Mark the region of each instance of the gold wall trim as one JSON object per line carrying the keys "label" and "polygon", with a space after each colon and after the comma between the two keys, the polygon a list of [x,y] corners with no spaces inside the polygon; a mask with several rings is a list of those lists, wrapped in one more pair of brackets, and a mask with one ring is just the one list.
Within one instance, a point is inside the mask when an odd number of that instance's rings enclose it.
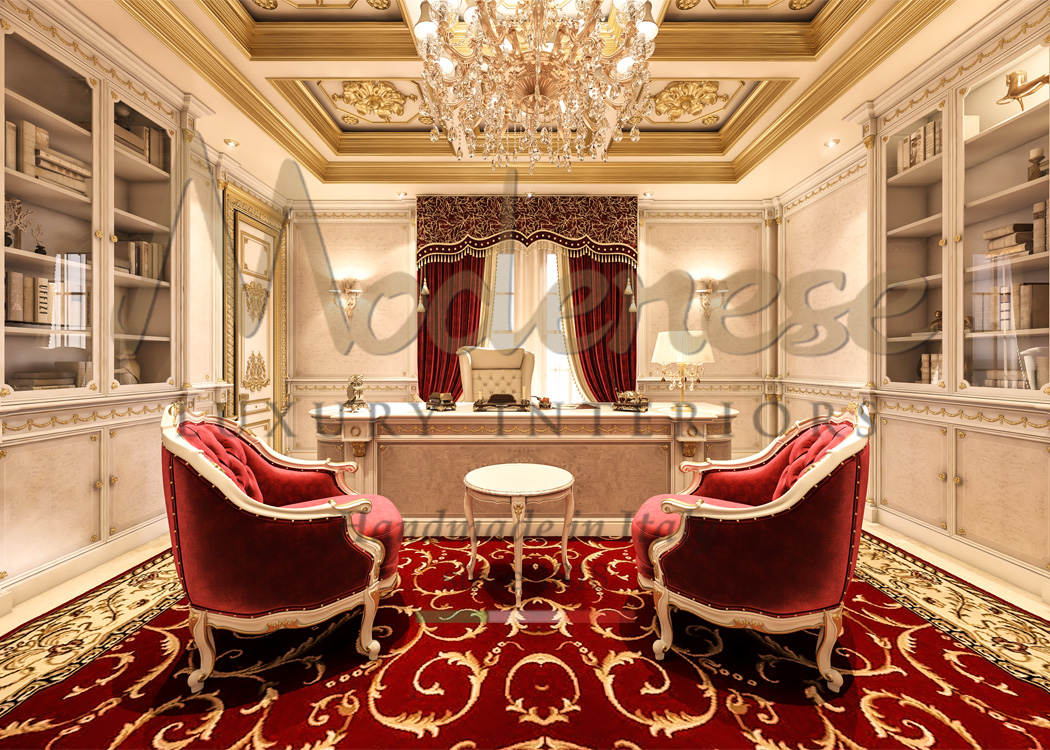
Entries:
{"label": "gold wall trim", "polygon": [[955,419],[960,419],[1013,426],[1022,426],[1028,429],[1043,429],[1050,428],[1050,420],[1040,423],[1034,422],[1025,417],[1015,421],[1008,419],[1003,413],[992,417],[986,416],[981,410],[974,415],[967,414],[961,409],[956,412],[950,412],[943,407],[935,411],[926,406],[919,408],[910,405],[904,406],[898,403],[892,404],[883,403],[879,407],[880,411],[896,411],[904,413],[910,413],[933,416],[940,416]]}
{"label": "gold wall trim", "polygon": [[809,395],[843,399],[847,400],[859,398],[859,392],[837,391],[830,391],[819,389],[801,388],[786,386],[784,387],[785,393],[791,393],[799,395]]}
{"label": "gold wall trim", "polygon": [[[562,184],[636,182],[657,184],[686,182],[731,183],[737,181],[732,162],[661,162],[656,170],[652,161],[615,163],[573,162],[573,173],[548,165],[537,165],[534,174],[528,177],[530,181]],[[330,162],[323,178],[325,182],[410,182],[491,183],[494,179],[489,162],[459,163],[427,162]],[[495,180],[503,180],[502,173],[496,172]]]}
{"label": "gold wall trim", "polygon": [[852,167],[805,194],[791,203],[784,207],[785,214],[789,211],[805,202],[811,198],[818,195],[859,172],[867,166],[867,159],[865,158]]}
{"label": "gold wall trim", "polygon": [[158,404],[154,409],[144,405],[140,411],[130,407],[122,413],[112,409],[109,413],[101,414],[97,411],[88,416],[82,416],[78,414],[74,414],[68,419],[63,420],[55,416],[44,422],[37,422],[31,419],[20,425],[16,426],[4,422],[0,423],[3,430],[17,432],[23,430],[42,429],[64,425],[73,425],[118,418],[126,418],[132,416],[142,416],[148,414],[160,413],[166,408],[166,404]]}
{"label": "gold wall trim", "polygon": [[380,424],[376,423],[377,430],[380,434],[393,435],[458,434],[475,434],[479,435],[502,434],[545,435],[577,434],[670,435],[669,427],[635,427],[586,425],[578,427],[522,427],[514,425],[504,425],[497,427],[462,425],[464,426],[411,426]]}
{"label": "gold wall trim", "polygon": [[762,212],[645,212],[644,216],[646,220],[658,219],[761,219],[763,215]]}
{"label": "gold wall trim", "polygon": [[[942,77],[938,83],[931,88],[926,88],[923,93],[903,106],[895,109],[893,113],[885,115],[880,118],[883,125],[888,124],[924,101],[982,62],[1007,46],[1029,31],[1039,26],[1050,17],[1050,8],[1042,16],[1032,23],[1024,22],[1013,36],[1000,38],[988,51],[979,51],[970,64],[961,64],[951,76]],[[1050,42],[1050,36],[1046,39]]]}
{"label": "gold wall trim", "polygon": [[359,220],[384,219],[411,220],[412,216],[410,211],[403,212],[317,212],[311,213],[299,212],[295,212],[294,217],[296,220],[305,219],[354,219]]}
{"label": "gold wall trim", "polygon": [[881,18],[800,96],[789,108],[746,148],[734,162],[738,180],[757,167],[765,158],[799,132],[833,101],[837,99],[950,6],[955,0],[913,0],[912,2],[896,4]]}

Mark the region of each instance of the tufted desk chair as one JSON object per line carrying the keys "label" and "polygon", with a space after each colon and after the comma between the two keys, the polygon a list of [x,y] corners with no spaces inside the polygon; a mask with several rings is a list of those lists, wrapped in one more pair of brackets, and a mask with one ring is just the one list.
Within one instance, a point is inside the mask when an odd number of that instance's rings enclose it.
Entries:
{"label": "tufted desk chair", "polygon": [[372,638],[372,624],[380,595],[396,588],[399,549],[403,532],[403,520],[394,505],[384,496],[355,494],[345,483],[345,473],[357,471],[356,464],[298,460],[278,454],[232,421],[210,416],[188,415],[175,404],[168,408],[162,419],[162,466],[173,558],[188,601],[190,631],[200,653],[200,667],[189,676],[190,689],[198,693],[215,666],[214,626],[242,633],[266,633],[280,628],[309,626],[362,604],[364,609],[357,650],[375,660],[380,644]]}
{"label": "tufted desk chair", "polygon": [[757,455],[733,461],[683,462],[681,471],[694,473],[694,480],[684,494],[656,495],[645,502],[633,518],[632,536],[640,586],[652,591],[659,621],[659,637],[653,646],[656,657],[662,659],[673,639],[669,608],[671,604],[722,626],[751,628],[773,633],[820,627],[816,664],[831,690],[840,690],[843,676],[830,665],[831,652],[842,629],[843,602],[854,571],[861,534],[862,511],[867,489],[870,421],[865,407],[852,405],[850,412],[798,422]]}
{"label": "tufted desk chair", "polygon": [[473,402],[483,393],[486,398],[497,393],[508,393],[519,399],[529,399],[531,395],[531,384],[535,361],[534,354],[521,348],[500,350],[477,347],[462,347],[457,352],[459,358],[461,379],[463,387],[462,401]]}

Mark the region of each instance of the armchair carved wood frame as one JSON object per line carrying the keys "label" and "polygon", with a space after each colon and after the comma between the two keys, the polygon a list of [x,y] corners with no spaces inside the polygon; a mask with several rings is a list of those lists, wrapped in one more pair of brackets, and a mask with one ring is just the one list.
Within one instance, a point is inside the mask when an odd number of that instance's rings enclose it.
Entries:
{"label": "armchair carved wood frame", "polygon": [[641,588],[653,591],[659,635],[653,647],[656,659],[662,659],[674,639],[669,611],[672,605],[718,625],[780,633],[820,627],[815,664],[830,689],[838,693],[843,683],[842,674],[830,665],[831,654],[842,629],[843,602],[855,567],[861,534],[862,509],[867,488],[869,420],[865,407],[852,404],[845,413],[799,421],[759,453],[745,459],[681,464],[680,471],[693,473],[693,482],[682,495],[655,495],[637,513],[632,531]]}
{"label": "armchair carved wood frame", "polygon": [[200,665],[187,680],[193,693],[199,692],[215,666],[216,652],[212,631],[215,627],[248,634],[272,632],[279,629],[308,627],[363,604],[364,611],[356,650],[375,661],[381,644],[371,636],[379,598],[398,587],[397,557],[404,526],[395,507],[382,496],[357,494],[345,483],[346,474],[356,472],[357,464],[299,460],[278,454],[234,422],[217,417],[187,414],[177,403],[168,408],[162,420],[162,451],[165,491],[174,561],[189,604],[189,628],[200,653]]}

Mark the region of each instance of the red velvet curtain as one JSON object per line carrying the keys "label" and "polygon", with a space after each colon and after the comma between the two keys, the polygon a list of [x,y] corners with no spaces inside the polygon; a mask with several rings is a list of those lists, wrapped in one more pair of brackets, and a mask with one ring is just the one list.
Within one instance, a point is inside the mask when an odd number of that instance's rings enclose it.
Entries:
{"label": "red velvet curtain", "polygon": [[463,394],[456,351],[461,347],[478,345],[481,304],[486,257],[466,254],[460,258],[447,262],[429,262],[418,271],[417,281],[420,288],[425,278],[431,294],[424,298],[425,312],[420,315],[417,353],[418,395],[426,401],[432,393],[450,392],[456,400]]}
{"label": "red velvet curtain", "polygon": [[637,290],[636,275],[632,266],[625,261],[602,261],[587,255],[568,258],[570,276],[572,321],[576,337],[576,350],[569,353],[575,361],[577,374],[583,377],[594,398],[604,402],[615,402],[617,392],[636,389],[636,332],[637,314],[627,311],[632,300],[623,293],[628,281]]}

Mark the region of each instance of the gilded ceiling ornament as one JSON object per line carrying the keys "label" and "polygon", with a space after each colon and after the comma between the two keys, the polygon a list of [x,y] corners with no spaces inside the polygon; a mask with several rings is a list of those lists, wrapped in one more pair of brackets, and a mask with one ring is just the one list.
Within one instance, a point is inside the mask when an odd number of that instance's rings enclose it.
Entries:
{"label": "gilded ceiling ornament", "polygon": [[815,0],[790,0],[788,7],[792,10],[801,10],[806,8],[810,6]]}
{"label": "gilded ceiling ornament", "polygon": [[341,119],[346,124],[350,125],[354,125],[360,122],[360,119],[352,115],[344,114]]}
{"label": "gilded ceiling ornament", "polygon": [[246,307],[249,317],[253,321],[257,321],[262,319],[268,296],[269,291],[263,284],[252,281],[242,286]]}
{"label": "gilded ceiling ornament", "polygon": [[257,352],[253,352],[249,357],[246,372],[242,382],[245,387],[251,391],[258,391],[269,385],[270,380],[266,373],[266,367],[265,362],[261,354]]}
{"label": "gilded ceiling ornament", "polygon": [[414,94],[403,94],[394,87],[392,83],[385,81],[349,80],[343,82],[343,94],[333,94],[333,100],[342,101],[354,107],[359,115],[366,116],[373,113],[388,123],[392,115],[403,116],[406,101],[419,98]]}
{"label": "gilded ceiling ornament", "polygon": [[252,0],[256,6],[265,10],[273,10],[277,8],[278,4],[277,0]]}
{"label": "gilded ceiling ornament", "polygon": [[729,98],[728,94],[718,94],[719,81],[673,81],[653,98],[656,104],[655,111],[657,115],[667,115],[668,119],[672,122],[687,113],[693,116],[701,115],[705,107],[710,106],[718,102],[726,102]]}
{"label": "gilded ceiling ornament", "polygon": [[691,9],[695,7],[699,4],[700,0],[676,0],[675,4],[678,9],[683,11]]}
{"label": "gilded ceiling ornament", "polygon": [[712,114],[702,118],[701,122],[705,125],[712,125],[718,122],[721,116]]}
{"label": "gilded ceiling ornament", "polygon": [[375,9],[380,11],[389,9],[391,4],[390,0],[367,0],[368,5],[369,5]]}

